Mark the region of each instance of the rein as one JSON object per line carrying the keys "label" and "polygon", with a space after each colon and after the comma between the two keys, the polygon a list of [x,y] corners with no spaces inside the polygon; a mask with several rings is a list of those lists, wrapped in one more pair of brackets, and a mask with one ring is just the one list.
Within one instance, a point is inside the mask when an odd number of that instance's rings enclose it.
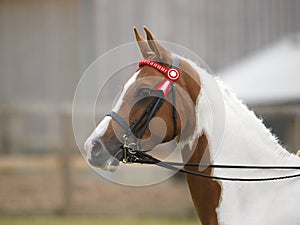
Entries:
{"label": "rein", "polygon": [[300,166],[256,166],[246,165],[248,166],[242,165],[221,165],[205,164],[187,163],[169,162],[165,162],[158,159],[146,153],[141,151],[137,151],[133,152],[128,149],[128,154],[126,154],[127,159],[126,163],[152,164],[174,171],[192,175],[197,176],[204,178],[211,179],[227,181],[246,182],[258,182],[275,181],[300,177],[300,173],[298,174],[283,176],[272,177],[258,178],[251,178],[229,177],[213,176],[202,173],[175,167],[177,166],[196,167],[205,169],[206,168],[214,168],[237,169],[259,169],[263,170],[278,169],[289,170],[293,169],[296,170],[300,169]]}
{"label": "rein", "polygon": [[[173,112],[172,114],[174,126],[173,140],[177,135],[178,131],[177,125],[176,102],[176,81],[180,78],[179,67],[180,58],[176,55],[172,54],[172,64],[170,69],[152,60],[144,59],[139,63],[139,67],[146,66],[152,67],[165,75],[165,79],[153,89],[159,93],[146,108],[142,115],[130,126],[118,113],[112,111],[106,115],[109,116],[121,126],[125,131],[123,138],[123,143],[121,147],[113,156],[119,159],[118,155],[122,154],[121,161],[126,164],[130,163],[132,164],[136,163],[143,164],[153,164],[174,171],[209,179],[228,181],[253,182],[261,182],[281,180],[300,177],[300,173],[292,175],[272,177],[256,178],[226,177],[208,175],[200,172],[196,172],[182,168],[178,168],[179,166],[192,167],[197,167],[200,169],[212,168],[233,169],[244,169],[251,170],[255,169],[268,170],[276,170],[280,169],[285,170],[299,170],[300,166],[263,166],[241,165],[224,165],[204,164],[190,163],[168,162],[164,162],[146,153],[146,151],[141,148],[140,143],[151,120],[159,110],[170,92],[172,92],[172,98]],[[135,142],[130,143],[129,140],[130,136]]]}

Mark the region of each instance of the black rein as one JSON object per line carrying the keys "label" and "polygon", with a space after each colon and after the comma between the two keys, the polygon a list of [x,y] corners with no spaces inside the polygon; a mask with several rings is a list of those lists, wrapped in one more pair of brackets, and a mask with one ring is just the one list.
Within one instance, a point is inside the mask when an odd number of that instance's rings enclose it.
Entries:
{"label": "black rein", "polygon": [[250,178],[228,177],[224,177],[208,175],[206,174],[176,167],[177,166],[194,167],[203,168],[203,170],[206,168],[213,168],[236,169],[261,169],[266,170],[275,169],[292,170],[292,169],[296,170],[300,169],[300,166],[254,166],[248,165],[250,166],[240,165],[221,165],[205,164],[205,165],[190,163],[164,162],[146,153],[141,151],[137,151],[132,154],[132,152],[128,151],[127,156],[127,163],[151,164],[154,164],[161,167],[175,171],[180,172],[191,175],[198,176],[203,178],[219,180],[228,181],[251,182],[259,182],[274,181],[295,178],[300,177],[300,173],[298,174],[283,176],[272,177],[260,178]]}

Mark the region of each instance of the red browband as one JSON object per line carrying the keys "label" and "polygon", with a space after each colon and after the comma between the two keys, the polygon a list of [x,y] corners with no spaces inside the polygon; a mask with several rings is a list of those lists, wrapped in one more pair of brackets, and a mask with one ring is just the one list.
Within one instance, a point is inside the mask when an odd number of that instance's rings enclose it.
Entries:
{"label": "red browband", "polygon": [[169,92],[172,85],[172,82],[176,82],[180,77],[180,74],[178,69],[174,68],[168,68],[152,60],[145,59],[141,61],[140,60],[139,67],[146,65],[150,66],[155,69],[164,74],[166,79],[159,84],[155,89],[156,90],[162,90],[164,94],[164,96],[167,96]]}
{"label": "red browband", "polygon": [[144,65],[146,65],[150,66],[154,68],[165,75],[166,79],[171,80],[169,81],[175,82],[180,78],[180,74],[178,70],[174,68],[168,68],[164,66],[159,63],[152,60],[147,59],[143,59],[145,60],[140,61],[139,66],[140,67]]}

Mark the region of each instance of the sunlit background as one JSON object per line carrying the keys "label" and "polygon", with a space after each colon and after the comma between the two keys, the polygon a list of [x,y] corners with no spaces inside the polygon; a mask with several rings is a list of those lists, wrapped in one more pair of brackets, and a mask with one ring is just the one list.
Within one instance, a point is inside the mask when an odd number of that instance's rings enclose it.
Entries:
{"label": "sunlit background", "polygon": [[[134,188],[114,184],[102,179],[91,170],[80,155],[73,137],[71,117],[73,95],[80,78],[89,65],[99,56],[119,45],[134,41],[133,25],[142,30],[143,25],[148,26],[157,38],[187,47],[202,57],[214,73],[221,77],[257,114],[265,118],[265,122],[276,134],[284,145],[291,152],[296,152],[300,145],[300,0],[192,0],[188,1],[178,0],[129,0],[123,1],[111,0],[0,0],[0,224],[7,224],[21,216],[67,215],[71,217],[83,216],[88,217],[97,216],[94,222],[98,224],[110,224],[109,218],[113,217],[116,225],[124,217],[138,221],[137,224],[143,224],[141,218],[178,217],[187,219],[190,224],[198,223],[184,177],[178,176],[160,184],[147,187]],[[34,224],[22,219],[19,224]],[[146,224],[167,224],[167,222],[151,222]],[[183,221],[178,220],[172,224],[187,224]]]}

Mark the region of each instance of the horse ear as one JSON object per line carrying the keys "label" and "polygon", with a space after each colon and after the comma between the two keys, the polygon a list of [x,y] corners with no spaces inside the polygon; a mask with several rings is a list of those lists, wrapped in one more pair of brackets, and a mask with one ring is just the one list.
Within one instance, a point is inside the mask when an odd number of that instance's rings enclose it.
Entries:
{"label": "horse ear", "polygon": [[158,42],[153,36],[149,29],[145,26],[143,27],[146,34],[149,47],[150,47],[155,54],[157,59],[165,63],[170,64],[172,63],[172,55],[170,51],[169,51]]}
{"label": "horse ear", "polygon": [[148,57],[154,55],[154,53],[150,48],[148,45],[147,41],[141,37],[141,36],[138,31],[136,27],[133,27],[136,39],[137,42],[141,53],[144,59],[145,58],[150,58]]}

